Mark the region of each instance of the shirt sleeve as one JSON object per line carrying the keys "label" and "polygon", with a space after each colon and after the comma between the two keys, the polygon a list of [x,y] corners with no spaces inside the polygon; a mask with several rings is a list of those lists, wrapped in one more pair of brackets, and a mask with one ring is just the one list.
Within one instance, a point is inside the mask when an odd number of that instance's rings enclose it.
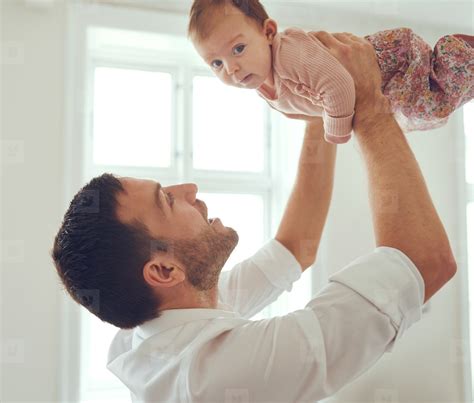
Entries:
{"label": "shirt sleeve", "polygon": [[234,266],[231,270],[222,272],[219,280],[218,291],[220,302],[231,307],[233,311],[238,312],[243,318],[250,318],[274,301],[285,291],[291,291],[293,283],[301,277],[301,266],[291,252],[275,239],[271,239],[251,257]]}
{"label": "shirt sleeve", "polygon": [[382,247],[356,260],[331,277],[329,282],[316,297],[309,302],[305,308],[280,317],[250,322],[229,331],[205,346],[193,359],[195,367],[189,382],[191,393],[211,401],[225,401],[229,393],[241,393],[245,401],[303,402],[323,399],[333,394],[365,372],[378,361],[385,352],[390,351],[406,329],[421,318],[421,309],[424,296],[424,287],[422,279],[413,263],[401,252],[395,249]]}
{"label": "shirt sleeve", "polygon": [[299,29],[288,29],[280,35],[275,53],[274,68],[281,78],[293,83],[292,90],[295,94],[306,97],[314,104],[322,104],[323,110],[323,118],[326,134],[330,139],[334,136],[348,140],[352,129],[352,120],[354,115],[355,99],[355,86],[351,75],[337,59],[331,55],[324,45],[313,35]]}

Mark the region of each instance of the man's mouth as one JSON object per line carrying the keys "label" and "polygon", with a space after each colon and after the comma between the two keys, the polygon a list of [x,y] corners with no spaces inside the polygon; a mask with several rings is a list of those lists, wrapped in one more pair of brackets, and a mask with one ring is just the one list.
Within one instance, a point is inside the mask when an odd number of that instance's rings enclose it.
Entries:
{"label": "man's mouth", "polygon": [[204,210],[204,211],[202,214],[204,219],[207,220],[209,225],[211,225],[215,222],[220,222],[219,218],[208,218],[208,211],[207,207],[204,202],[203,202],[199,200],[199,202],[203,204]]}

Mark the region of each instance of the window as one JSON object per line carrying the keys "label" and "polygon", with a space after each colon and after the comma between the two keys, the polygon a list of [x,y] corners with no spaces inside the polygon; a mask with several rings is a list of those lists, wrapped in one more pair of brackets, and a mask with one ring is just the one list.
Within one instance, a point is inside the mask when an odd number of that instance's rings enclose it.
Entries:
{"label": "window", "polygon": [[[226,86],[219,82],[215,77],[203,76],[194,76],[193,81],[193,109],[192,113],[193,129],[193,165],[195,169],[253,172],[264,172],[265,140],[268,134],[265,116],[267,112],[267,108],[264,102],[252,92]],[[215,152],[211,151],[210,146],[212,146]]]}
{"label": "window", "polygon": [[172,129],[172,112],[173,78],[172,74],[161,71],[147,71],[128,68],[115,68],[99,66],[94,69],[93,114],[93,163],[97,165],[112,165],[154,167],[166,167],[170,165]]}
{"label": "window", "polygon": [[[100,27],[87,27],[85,90],[82,141],[79,149],[83,149],[82,183],[104,172],[159,180],[164,186],[176,183],[193,182],[199,185],[198,197],[206,202],[210,217],[220,217],[225,223],[238,231],[241,240],[223,269],[228,271],[237,263],[253,254],[276,230],[296,173],[299,150],[303,134],[301,122],[285,122],[285,127],[300,134],[284,140],[288,144],[277,147],[275,140],[278,118],[255,93],[224,86],[215,79],[198,58],[185,37]],[[116,402],[129,401],[129,391],[105,368],[108,347],[117,330],[81,309],[80,389],[80,402]],[[307,271],[290,296],[286,292],[273,304],[253,318],[259,319],[285,313],[302,307],[311,297],[311,273]],[[275,158],[280,158],[278,165],[271,162]]]}

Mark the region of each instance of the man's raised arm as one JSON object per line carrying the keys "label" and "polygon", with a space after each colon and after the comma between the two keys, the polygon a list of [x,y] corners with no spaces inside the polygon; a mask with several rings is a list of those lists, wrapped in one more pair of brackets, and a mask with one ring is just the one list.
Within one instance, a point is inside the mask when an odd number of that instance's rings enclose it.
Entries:
{"label": "man's raised arm", "polygon": [[370,201],[376,242],[377,246],[388,246],[400,250],[412,260],[421,274],[425,284],[425,302],[456,274],[456,265],[445,230],[433,204],[420,169],[403,133],[388,108],[388,102],[381,92],[381,75],[372,46],[366,41],[349,34],[337,34],[331,35],[325,32],[316,34],[329,50],[346,68],[354,78],[357,96],[355,116],[353,126],[356,137],[364,158],[368,177]]}
{"label": "man's raised arm", "polygon": [[295,256],[304,271],[314,263],[328,212],[333,188],[336,151],[336,145],[327,143],[324,139],[324,132],[322,118],[315,118],[307,122],[303,143],[300,155],[296,179],[284,213],[275,237],[281,243]]}

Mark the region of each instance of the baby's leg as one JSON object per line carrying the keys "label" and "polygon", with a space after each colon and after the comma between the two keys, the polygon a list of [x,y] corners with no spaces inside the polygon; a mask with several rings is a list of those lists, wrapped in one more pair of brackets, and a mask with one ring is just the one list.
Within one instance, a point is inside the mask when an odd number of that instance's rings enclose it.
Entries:
{"label": "baby's leg", "polygon": [[447,122],[450,114],[465,103],[474,98],[474,49],[468,42],[473,38],[466,35],[466,39],[461,36],[449,35],[442,38],[437,42],[433,52],[429,45],[409,29],[402,28],[377,33],[366,37],[374,46],[382,72],[384,94],[389,98],[393,111],[402,128],[406,131],[417,130],[425,130],[439,127]]}

